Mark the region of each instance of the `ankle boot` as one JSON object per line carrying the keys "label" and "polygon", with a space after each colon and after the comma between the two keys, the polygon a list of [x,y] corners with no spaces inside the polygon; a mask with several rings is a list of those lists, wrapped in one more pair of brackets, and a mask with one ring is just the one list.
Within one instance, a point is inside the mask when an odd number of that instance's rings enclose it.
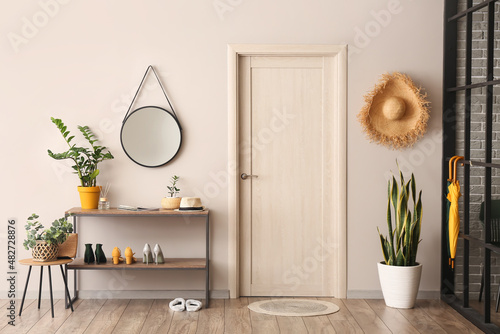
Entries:
{"label": "ankle boot", "polygon": [[95,256],[97,264],[102,264],[106,263],[106,257],[102,249],[102,244],[96,244]]}
{"label": "ankle boot", "polygon": [[92,248],[92,244],[85,244],[85,246],[84,263],[89,264],[94,263],[95,261],[94,253]]}

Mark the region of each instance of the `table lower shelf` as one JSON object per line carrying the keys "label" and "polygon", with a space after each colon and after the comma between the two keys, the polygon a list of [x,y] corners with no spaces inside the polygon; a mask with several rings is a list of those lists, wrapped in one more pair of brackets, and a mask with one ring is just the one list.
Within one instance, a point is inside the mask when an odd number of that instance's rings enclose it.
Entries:
{"label": "table lower shelf", "polygon": [[103,264],[85,264],[83,258],[77,258],[66,266],[71,270],[77,269],[78,270],[131,270],[207,270],[207,262],[205,258],[166,258],[164,264],[158,264],[153,263],[147,264],[142,262],[142,259],[137,259],[137,262],[129,265],[127,265],[124,261],[117,265],[113,264],[112,258],[107,258],[107,262]]}

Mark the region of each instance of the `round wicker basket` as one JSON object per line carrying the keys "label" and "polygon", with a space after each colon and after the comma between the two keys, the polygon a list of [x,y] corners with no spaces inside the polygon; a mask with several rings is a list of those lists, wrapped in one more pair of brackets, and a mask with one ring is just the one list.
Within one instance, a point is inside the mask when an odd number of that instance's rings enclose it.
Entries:
{"label": "round wicker basket", "polygon": [[48,245],[46,241],[38,240],[37,239],[35,247],[32,250],[32,256],[34,261],[44,262],[49,261],[55,260],[57,258],[58,250],[58,246],[59,245],[53,244]]}

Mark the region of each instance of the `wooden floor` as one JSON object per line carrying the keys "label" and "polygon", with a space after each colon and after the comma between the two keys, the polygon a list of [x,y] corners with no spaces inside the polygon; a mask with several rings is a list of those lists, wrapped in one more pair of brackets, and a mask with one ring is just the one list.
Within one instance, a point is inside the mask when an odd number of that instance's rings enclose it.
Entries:
{"label": "wooden floor", "polygon": [[248,303],[266,299],[262,298],[242,298],[231,300],[212,300],[210,308],[195,312],[172,312],[168,306],[169,300],[134,299],[130,300],[76,300],[74,313],[65,309],[63,300],[55,300],[55,318],[51,318],[50,300],[42,300],[41,308],[37,309],[37,301],[27,299],[21,318],[16,314],[15,327],[8,325],[8,300],[0,300],[0,333],[150,333],[237,333],[294,333],[437,333],[483,333],[445,303],[438,300],[418,300],[416,308],[408,310],[399,310],[386,307],[383,300],[341,299],[320,298],[335,303],[340,307],[340,311],[331,315],[312,317],[285,317],[260,314],[250,311],[247,307]]}

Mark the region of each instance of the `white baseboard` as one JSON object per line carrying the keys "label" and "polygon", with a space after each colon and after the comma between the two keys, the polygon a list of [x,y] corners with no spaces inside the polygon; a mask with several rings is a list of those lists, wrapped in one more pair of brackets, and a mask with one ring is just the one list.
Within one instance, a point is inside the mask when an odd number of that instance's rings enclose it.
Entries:
{"label": "white baseboard", "polygon": [[[180,297],[184,298],[201,299],[205,299],[205,291],[201,290],[142,290],[86,290],[82,291],[79,291],[79,298],[84,299],[172,299]],[[229,290],[212,290],[210,293],[210,298],[217,299],[229,299]]]}
{"label": "white baseboard", "polygon": [[[203,299],[206,293],[202,290],[116,290],[84,290],[79,292],[79,298],[84,299],[171,299],[179,297],[198,299]],[[384,299],[381,290],[349,290],[347,293],[347,299]],[[440,291],[419,291],[416,299],[440,299]],[[210,293],[210,298],[217,299],[229,299],[229,290],[212,290]],[[28,291],[26,295],[26,299],[38,299],[38,291]],[[54,290],[53,295],[55,300],[64,298],[64,292],[61,290]],[[49,292],[44,290],[42,293],[42,299],[49,299]],[[16,294],[16,299],[22,299],[22,291]],[[0,291],[0,294],[6,296],[8,291]],[[69,294],[73,295],[72,289]]]}
{"label": "white baseboard", "polygon": [[[159,291],[155,290],[84,290],[78,292],[78,297],[82,299],[173,299],[179,297],[197,299],[205,299],[205,291],[201,290],[163,290]],[[229,290],[212,290],[210,293],[210,298],[215,299],[229,299]],[[63,290],[53,290],[53,299],[64,299],[64,294]],[[38,299],[38,291],[27,291],[26,295],[26,299]],[[50,297],[48,290],[44,289],[42,292],[42,299],[49,299]],[[16,299],[22,299],[22,291],[16,295]],[[2,295],[6,296],[8,292],[0,292]],[[73,296],[73,290],[70,290],[70,295]]]}
{"label": "white baseboard", "polygon": [[[383,295],[381,290],[347,290],[347,299],[383,299]],[[419,291],[416,299],[440,299],[440,291]]]}

